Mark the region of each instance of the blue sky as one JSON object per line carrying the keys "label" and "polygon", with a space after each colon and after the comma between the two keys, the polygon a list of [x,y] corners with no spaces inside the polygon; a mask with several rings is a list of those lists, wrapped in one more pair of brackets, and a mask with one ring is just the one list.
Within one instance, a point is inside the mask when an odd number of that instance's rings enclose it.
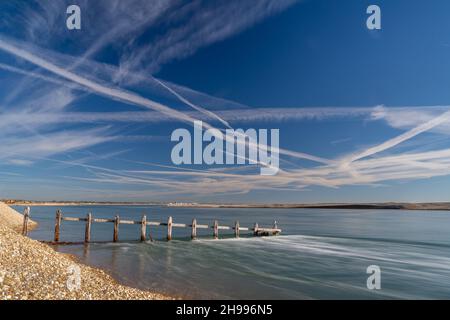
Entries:
{"label": "blue sky", "polygon": [[[42,200],[95,200],[235,202],[367,202],[390,201],[449,201],[450,172],[450,26],[448,1],[434,1],[432,7],[424,1],[340,1],[334,0],[182,1],[174,0],[26,1],[12,0],[0,4],[0,198],[20,198]],[[200,119],[219,129],[225,128],[217,118],[225,120],[234,128],[280,129],[281,172],[275,176],[260,176],[253,166],[174,166],[170,157],[174,144],[169,137],[176,128],[192,129],[188,119]],[[69,31],[66,27],[66,7],[76,3],[81,7],[82,29]],[[382,30],[368,30],[366,9],[373,3],[381,7]],[[303,154],[326,159],[325,163],[304,159]]]}

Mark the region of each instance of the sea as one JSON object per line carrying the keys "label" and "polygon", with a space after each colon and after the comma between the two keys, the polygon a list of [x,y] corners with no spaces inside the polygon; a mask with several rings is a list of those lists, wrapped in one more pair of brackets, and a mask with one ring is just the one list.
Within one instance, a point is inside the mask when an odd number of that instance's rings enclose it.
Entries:
{"label": "sea", "polygon": [[[57,251],[74,255],[81,262],[105,270],[122,284],[187,299],[439,299],[450,299],[450,212],[441,211],[305,209],[188,208],[157,206],[76,206],[58,207],[31,207],[31,218],[39,223],[39,227],[29,234],[32,239],[52,241],[56,209],[61,209],[64,216],[83,217],[90,211],[95,218],[112,218],[118,214],[121,219],[140,220],[145,213],[148,221],[166,222],[169,216],[173,216],[173,222],[190,224],[195,217],[198,224],[212,225],[215,219],[222,225],[233,226],[238,219],[241,227],[252,227],[256,221],[261,227],[271,227],[275,219],[283,232],[278,236],[254,237],[251,233],[241,232],[240,238],[235,238],[232,231],[220,230],[219,240],[213,239],[213,229],[198,230],[198,240],[190,241],[190,228],[173,228],[173,241],[166,241],[167,227],[147,227],[148,240],[140,243],[140,225],[119,225],[119,242],[112,243],[113,223],[92,223],[91,244],[62,245],[54,246]],[[61,241],[80,242],[84,240],[85,223],[63,221],[61,228]],[[14,207],[21,212],[24,207]]]}

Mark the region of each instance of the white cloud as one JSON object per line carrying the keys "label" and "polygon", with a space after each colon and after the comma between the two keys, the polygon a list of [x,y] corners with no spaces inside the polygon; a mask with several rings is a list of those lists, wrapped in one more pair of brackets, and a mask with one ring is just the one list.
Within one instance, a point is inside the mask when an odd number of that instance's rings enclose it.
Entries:
{"label": "white cloud", "polygon": [[442,114],[423,123],[413,128],[402,134],[373,147],[367,149],[350,157],[348,160],[344,158],[344,166],[347,162],[353,162],[365,158],[394,147],[406,141],[411,139],[420,134],[428,131],[442,124],[447,124],[450,120],[450,110]]}
{"label": "white cloud", "polygon": [[[91,90],[103,96],[123,102],[157,111],[174,118],[192,125],[197,119],[190,117],[184,113],[152,100],[132,92],[117,87],[113,87],[87,78],[65,69],[45,59],[18,46],[18,44],[12,40],[0,37],[0,49],[4,51],[29,62],[54,74],[74,82]],[[283,154],[299,159],[304,159],[321,163],[328,163],[330,160],[300,152],[287,150],[280,148],[278,153]],[[234,144],[234,138],[221,134],[215,137],[219,138],[231,139]],[[215,129],[208,123],[203,121],[203,127],[207,129]],[[259,144],[258,147],[263,148],[267,150],[267,146]],[[256,146],[250,145],[251,148]]]}
{"label": "white cloud", "polygon": [[[88,15],[85,24],[96,23],[96,28],[87,28],[87,36],[82,39],[82,51],[76,58],[3,37],[0,38],[0,48],[42,69],[32,71],[0,63],[0,68],[51,84],[43,90],[30,90],[29,83],[25,83],[6,99],[11,110],[7,110],[0,117],[0,158],[12,165],[27,165],[37,160],[55,161],[48,157],[65,152],[79,150],[118,138],[107,129],[61,130],[57,125],[71,123],[95,125],[116,122],[156,122],[177,120],[191,123],[197,119],[206,121],[212,118],[228,126],[230,122],[320,120],[334,118],[352,117],[386,122],[389,126],[406,132],[369,148],[332,160],[291,150],[280,150],[282,154],[298,159],[307,159],[320,163],[314,167],[291,169],[273,177],[264,177],[251,173],[256,166],[245,172],[240,168],[199,172],[194,170],[118,170],[87,165],[95,156],[60,163],[79,166],[87,170],[87,176],[71,178],[96,184],[137,186],[150,189],[157,194],[175,195],[180,194],[227,194],[257,190],[300,191],[309,186],[323,186],[333,188],[349,185],[373,185],[384,181],[427,178],[450,174],[450,149],[387,155],[387,151],[426,132],[450,135],[450,106],[389,108],[381,106],[374,108],[361,107],[337,108],[251,108],[205,95],[183,87],[146,76],[137,69],[156,71],[165,63],[191,55],[201,48],[232,36],[293,4],[294,0],[224,1],[217,6],[204,5],[204,1],[194,1],[189,4],[178,1],[161,0],[149,5],[145,0],[107,1],[100,0],[92,4],[95,15]],[[21,18],[26,29],[26,40],[40,44],[52,44],[56,32],[70,40],[70,36],[54,26],[62,2],[52,2]],[[69,106],[80,96],[73,91],[79,89],[129,104],[153,110],[144,112],[69,112]],[[121,67],[116,67],[92,61],[91,57],[114,41],[118,41],[125,48],[121,53]],[[130,83],[152,90],[160,97],[174,99],[171,95],[196,111],[181,111],[168,104],[163,104],[123,88]],[[148,46],[139,47],[136,40],[150,28],[162,24],[167,16],[171,22],[163,33],[153,38]],[[12,106],[11,101],[22,102]],[[88,1],[80,0],[81,6]],[[3,26],[12,22],[5,20]],[[209,108],[217,109],[214,113]]]}
{"label": "white cloud", "polygon": [[159,69],[162,65],[175,59],[180,59],[191,55],[201,48],[230,37],[255,24],[267,17],[280,12],[294,4],[298,0],[265,0],[251,1],[230,0],[215,2],[213,5],[205,1],[195,1],[176,11],[170,16],[173,27],[169,29],[146,47],[140,48],[133,47],[129,55],[124,56],[121,63],[122,69],[135,71],[143,67],[153,73]]}
{"label": "white cloud", "polygon": [[15,165],[22,166],[29,166],[33,164],[33,161],[21,159],[10,159],[9,158],[8,163]]}
{"label": "white cloud", "polygon": [[[399,129],[407,129],[407,130],[429,121],[450,110],[450,106],[416,106],[414,107],[378,107],[374,109],[371,115],[372,120],[384,120],[391,127]],[[430,129],[430,131],[434,132],[450,134],[450,125],[447,123],[441,123],[441,124]]]}
{"label": "white cloud", "polygon": [[60,153],[86,148],[98,144],[113,140],[115,138],[108,135],[106,129],[92,129],[80,131],[64,131],[53,133],[40,134],[40,135],[9,136],[0,138],[0,159],[9,159],[17,157],[32,159],[35,157],[46,157]]}

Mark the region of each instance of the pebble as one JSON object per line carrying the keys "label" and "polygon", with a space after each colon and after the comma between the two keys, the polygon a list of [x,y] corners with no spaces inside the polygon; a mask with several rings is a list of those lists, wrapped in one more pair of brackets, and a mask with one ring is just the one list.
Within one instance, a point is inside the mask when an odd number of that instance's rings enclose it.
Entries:
{"label": "pebble", "polygon": [[[161,294],[137,289],[121,285],[104,271],[77,262],[74,257],[57,252],[47,245],[23,236],[4,224],[0,220],[0,241],[1,245],[0,256],[0,300],[9,300],[13,299],[22,300],[28,299],[37,300],[74,300],[140,300],[169,299],[173,298]],[[68,280],[74,275],[67,272],[69,266],[76,266],[80,268],[81,287],[77,288],[75,280],[75,290],[68,290]]]}

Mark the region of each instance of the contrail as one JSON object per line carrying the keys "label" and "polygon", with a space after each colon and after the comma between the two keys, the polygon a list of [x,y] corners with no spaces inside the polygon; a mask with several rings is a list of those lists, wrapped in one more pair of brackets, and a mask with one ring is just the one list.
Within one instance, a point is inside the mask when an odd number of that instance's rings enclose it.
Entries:
{"label": "contrail", "polygon": [[[165,88],[173,94],[180,100],[186,104],[190,106],[196,110],[206,115],[216,119],[230,129],[233,129],[229,123],[225,120],[216,114],[210,111],[195,105],[158,79],[153,77],[152,77],[155,81]],[[314,156],[303,153],[296,152],[288,150],[280,149],[280,153],[293,157],[306,159],[312,161],[326,164],[332,162],[326,159]],[[267,151],[267,146],[256,145],[253,143],[249,143],[252,147],[259,148],[263,149]],[[249,138],[244,133],[243,138]],[[237,131],[236,133],[241,136]]]}
{"label": "contrail", "polygon": [[18,74],[36,78],[42,80],[55,84],[67,87],[71,89],[88,90],[83,87],[81,87],[77,85],[73,85],[67,82],[61,81],[38,73],[25,70],[0,63],[0,69],[7,70],[5,71],[16,73]]}
{"label": "contrail", "polygon": [[216,114],[210,111],[196,105],[192,103],[179,94],[160,80],[156,78],[152,77],[152,79],[156,81],[159,84],[170,92],[178,98],[179,100],[188,105],[194,109],[206,115],[219,121],[227,127],[231,129],[233,129],[232,128],[229,123]]}
{"label": "contrail", "polygon": [[450,110],[441,115],[406,132],[377,146],[370,148],[359,154],[353,156],[346,162],[350,163],[386,150],[391,148],[418,135],[422,133],[430,130],[437,126],[446,122],[450,120]]}
{"label": "contrail", "polygon": [[[193,125],[197,120],[183,113],[159,103],[130,92],[120,89],[113,88],[100,84],[57,66],[29,52],[12,45],[0,37],[0,49],[40,67],[66,79],[70,80],[80,85],[90,89],[102,95],[114,98],[121,101],[144,107],[149,108]],[[297,158],[305,159],[329,165],[332,161],[303,153],[280,149],[280,153]],[[216,129],[204,121],[203,125],[208,129]],[[223,139],[222,135],[214,135],[218,138]],[[225,134],[225,140],[230,141],[229,137]],[[267,146],[258,146],[261,148],[267,150]],[[230,142],[234,142],[234,138]]]}
{"label": "contrail", "polygon": [[72,81],[103,95],[115,98],[119,100],[152,109],[187,122],[192,122],[196,120],[176,110],[167,107],[161,104],[124,90],[120,90],[103,85],[77,75],[72,72],[68,71],[49,62],[26,51],[9,44],[2,39],[0,39],[0,49],[19,57],[36,65],[62,77]]}

